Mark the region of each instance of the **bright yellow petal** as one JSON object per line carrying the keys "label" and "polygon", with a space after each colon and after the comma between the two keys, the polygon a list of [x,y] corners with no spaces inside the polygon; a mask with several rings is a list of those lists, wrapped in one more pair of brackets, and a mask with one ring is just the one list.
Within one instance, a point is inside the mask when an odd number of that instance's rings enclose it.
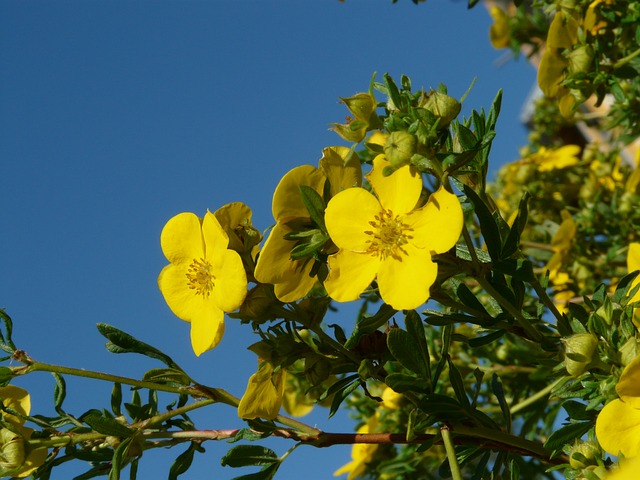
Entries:
{"label": "bright yellow petal", "polygon": [[363,188],[351,188],[341,192],[330,200],[325,211],[325,222],[329,234],[332,240],[338,247],[357,252],[364,252],[369,249],[372,236],[364,232],[373,230],[370,222],[380,215],[382,208],[379,201],[373,195]]}
{"label": "bright yellow petal", "polygon": [[640,270],[640,243],[634,242],[629,244],[627,259],[627,266],[628,272],[632,272],[636,270]]}
{"label": "bright yellow petal", "polygon": [[640,470],[640,455],[639,457],[627,458],[621,461],[618,469],[613,470],[606,476],[606,480],[638,480],[638,473]]}
{"label": "bright yellow petal", "polygon": [[596,436],[602,448],[607,452],[613,455],[623,454],[627,457],[634,457],[640,455],[640,410],[634,408],[620,400],[616,399],[605,406],[600,413],[596,421]]}
{"label": "bright yellow petal", "polygon": [[186,212],[177,215],[170,219],[164,227],[161,234],[161,244],[162,250],[166,258],[172,263],[177,264],[185,261],[189,263],[194,259],[198,259],[204,257],[204,245],[202,235],[201,219],[192,213]]}
{"label": "bright yellow petal", "polygon": [[442,187],[432,194],[423,208],[413,211],[404,217],[404,221],[413,230],[411,243],[420,248],[425,248],[436,253],[444,253],[453,247],[459,239],[464,221],[462,209],[458,197]]}
{"label": "bright yellow petal", "polygon": [[357,253],[346,250],[341,250],[333,255],[329,256],[328,260],[329,266],[329,273],[324,283],[324,285],[330,297],[339,302],[344,302],[356,300],[359,296],[371,283],[374,279],[380,265],[380,259],[376,256],[364,253]]}
{"label": "bright yellow petal", "polygon": [[488,10],[494,22],[490,28],[489,34],[491,43],[494,48],[499,49],[505,48],[509,46],[509,36],[510,30],[508,22],[509,16],[508,18],[507,13],[497,6],[493,6]]}
{"label": "bright yellow petal", "polygon": [[217,219],[209,210],[205,215],[202,224],[202,237],[204,241],[206,258],[211,262],[212,266],[217,267],[216,263],[220,261],[216,258],[218,254],[227,249],[229,241],[229,238]]}
{"label": "bright yellow petal", "polygon": [[273,374],[274,368],[269,362],[262,362],[259,367],[258,371],[250,377],[246,391],[241,400],[238,407],[238,414],[240,418],[247,419],[261,418],[266,419],[273,419],[278,415],[281,405],[284,392],[285,374],[285,370],[281,369],[277,373]]}
{"label": "bright yellow petal", "polygon": [[48,448],[37,448],[39,449],[32,450],[27,456],[23,465],[18,472],[14,474],[15,477],[20,478],[24,478],[29,476],[38,468],[45,462],[48,452]]}
{"label": "bright yellow petal", "polygon": [[623,371],[616,387],[616,391],[622,400],[628,405],[636,409],[640,409],[640,356],[638,356],[627,365]]}
{"label": "bright yellow petal", "polygon": [[330,193],[332,197],[344,189],[361,186],[362,181],[362,173],[361,164],[357,154],[347,147],[341,146],[323,148],[323,156],[319,162],[320,167],[327,177],[330,185]]}
{"label": "bright yellow petal", "polygon": [[202,311],[215,308],[215,303],[212,296],[197,295],[193,289],[190,289],[187,276],[189,265],[184,263],[176,265],[169,264],[161,272],[158,278],[158,284],[167,304],[175,315],[179,318],[186,321],[190,321]]}
{"label": "bright yellow petal", "polygon": [[312,188],[321,195],[322,195],[326,177],[322,171],[310,165],[303,165],[290,170],[281,180],[276,188],[273,198],[272,209],[273,215],[277,222],[284,222],[294,218],[309,217],[309,214],[303,203],[300,191],[300,185],[305,185]]}
{"label": "bright yellow petal", "polygon": [[283,239],[285,235],[292,230],[285,225],[277,224],[272,230],[259,256],[254,275],[258,282],[275,285],[275,294],[280,301],[287,302],[295,301],[305,296],[311,290],[317,279],[309,275],[314,261],[309,261],[305,264],[304,260],[291,260],[291,249],[295,246],[295,242]]}
{"label": "bright yellow petal", "polygon": [[224,313],[212,304],[210,309],[201,311],[198,315],[191,319],[191,343],[195,354],[199,356],[206,351],[212,349],[218,345],[222,338],[225,330],[224,317]]}
{"label": "bright yellow petal", "polygon": [[[0,387],[0,399],[5,406],[14,410],[25,416],[29,414],[31,406],[29,393],[25,390],[19,387],[11,385]],[[3,413],[2,418],[14,424],[22,425],[25,420],[10,414]]]}
{"label": "bright yellow petal", "polygon": [[429,291],[437,276],[437,266],[432,260],[428,250],[416,248],[412,244],[408,244],[403,247],[408,255],[401,255],[400,260],[390,256],[383,260],[379,270],[377,280],[382,300],[397,310],[414,309],[426,302],[430,295]]}
{"label": "bright yellow petal", "polygon": [[378,155],[373,162],[373,168],[367,177],[381,204],[385,209],[390,210],[396,215],[403,215],[415,208],[420,196],[422,189],[422,180],[420,174],[409,165],[401,167],[392,174],[386,177],[383,174],[384,168],[390,165],[384,155]]}
{"label": "bright yellow petal", "polygon": [[225,312],[231,312],[237,309],[242,305],[247,293],[247,282],[246,273],[241,258],[238,253],[232,250],[224,250],[218,254],[219,262],[219,270],[213,269],[215,280],[213,291],[214,300],[217,306]]}
{"label": "bright yellow petal", "polygon": [[306,403],[303,401],[305,396],[294,390],[289,390],[288,385],[286,386],[283,398],[283,407],[289,415],[297,417],[302,417],[310,413],[313,408],[313,404]]}

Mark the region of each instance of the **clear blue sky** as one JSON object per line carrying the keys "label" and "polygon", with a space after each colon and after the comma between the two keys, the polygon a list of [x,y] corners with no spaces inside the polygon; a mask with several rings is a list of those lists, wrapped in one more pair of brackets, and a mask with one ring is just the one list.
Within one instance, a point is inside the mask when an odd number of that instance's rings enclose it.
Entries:
{"label": "clear blue sky", "polygon": [[[392,5],[391,0],[221,1],[3,1],[0,7],[0,303],[15,320],[15,343],[37,360],[137,377],[158,364],[140,357],[108,354],[94,324],[108,322],[165,351],[201,382],[240,395],[256,365],[255,356],[244,349],[255,340],[249,330],[228,319],[226,334],[220,347],[196,359],[190,347],[188,324],[174,318],[157,288],[156,275],[166,263],[159,246],[160,232],[167,219],[184,210],[201,214],[232,201],[243,201],[253,208],[256,228],[265,229],[273,222],[270,208],[272,192],[282,175],[299,164],[317,164],[323,147],[342,143],[327,124],[342,121],[348,112],[337,100],[367,89],[372,72],[410,75],[416,88],[447,84],[451,95],[461,97],[475,76],[478,80],[464,108],[488,108],[499,87],[504,89],[504,104],[493,151],[494,166],[517,158],[517,150],[527,136],[517,117],[536,76],[523,59],[497,66],[504,53],[493,50],[488,41],[489,16],[482,6],[467,12],[466,1],[433,1],[417,6],[408,0]],[[307,446],[296,451],[284,464],[279,479],[324,480],[349,459],[349,446],[320,451]],[[75,414],[109,405],[110,385],[68,379],[69,395],[65,408]],[[220,467],[219,459],[229,445],[209,442],[184,479],[229,478],[250,472]],[[31,390],[34,412],[51,413],[53,381],[44,372],[14,382]],[[180,448],[144,455],[138,478],[165,478],[172,460],[184,449]],[[242,425],[232,408],[221,406],[196,415],[201,428],[234,428]],[[349,431],[353,425],[343,414],[327,421],[327,410],[317,409],[306,421],[328,431]],[[54,469],[53,480],[65,480],[84,470],[85,464]],[[270,445],[282,454],[290,444],[276,441]],[[348,331],[354,319],[346,317],[338,319]]]}

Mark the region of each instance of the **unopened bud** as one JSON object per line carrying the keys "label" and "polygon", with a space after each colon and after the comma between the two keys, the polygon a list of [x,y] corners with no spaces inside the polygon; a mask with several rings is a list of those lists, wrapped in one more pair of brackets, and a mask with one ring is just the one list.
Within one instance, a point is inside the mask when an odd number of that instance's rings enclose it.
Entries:
{"label": "unopened bud", "polygon": [[565,367],[568,373],[574,377],[578,377],[586,371],[591,363],[599,341],[595,335],[588,333],[578,333],[566,338],[562,340],[565,347]]}
{"label": "unopened bud", "polygon": [[18,434],[7,428],[0,429],[0,477],[4,478],[9,477],[18,472],[23,465],[26,457],[25,452],[25,447],[24,438]]}
{"label": "unopened bud", "polygon": [[390,163],[394,168],[398,168],[404,165],[408,164],[416,149],[416,138],[411,134],[405,131],[397,131],[391,133],[387,139],[384,148],[385,156]]}
{"label": "unopened bud", "polygon": [[432,113],[440,119],[439,127],[446,127],[457,117],[461,110],[461,104],[456,99],[438,91],[432,91],[426,95],[421,102],[420,107],[424,108]]}
{"label": "unopened bud", "polygon": [[593,442],[585,441],[580,441],[572,446],[569,452],[570,466],[576,469],[583,469],[589,466],[597,464],[597,459],[601,457],[601,451],[598,445]]}

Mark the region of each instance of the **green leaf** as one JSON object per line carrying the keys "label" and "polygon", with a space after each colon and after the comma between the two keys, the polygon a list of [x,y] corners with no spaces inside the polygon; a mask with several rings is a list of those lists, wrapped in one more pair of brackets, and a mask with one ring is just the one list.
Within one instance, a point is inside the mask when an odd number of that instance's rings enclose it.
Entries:
{"label": "green leaf", "polygon": [[394,328],[389,331],[387,337],[387,344],[391,353],[400,364],[407,369],[415,373],[420,377],[425,379],[428,373],[428,369],[419,351],[415,346],[416,340],[409,334],[405,331],[399,328]]}
{"label": "green leaf", "polygon": [[354,381],[335,393],[331,404],[330,411],[328,418],[330,418],[335,414],[342,403],[350,394],[360,386],[359,376],[357,374],[358,381]]}
{"label": "green leaf", "polygon": [[227,443],[234,443],[241,440],[254,441],[263,439],[270,436],[270,432],[258,432],[254,430],[247,428],[241,428],[231,439],[227,440]]}
{"label": "green leaf", "polygon": [[559,429],[550,435],[544,445],[545,448],[551,451],[555,451],[561,449],[566,444],[574,444],[575,439],[579,438],[590,430],[595,423],[590,421],[588,422],[582,422],[569,424]]}
{"label": "green leaf", "polygon": [[496,125],[501,108],[502,97],[503,93],[501,88],[495,96],[490,109],[486,124],[488,126],[487,130],[494,130]]}
{"label": "green leaf", "polygon": [[479,220],[481,232],[490,256],[493,261],[499,261],[502,248],[502,242],[499,229],[496,220],[485,204],[474,190],[468,186],[464,184],[464,191],[469,200],[473,203],[475,212]]}
{"label": "green leaf", "polygon": [[5,333],[3,335],[1,327],[0,330],[0,348],[9,354],[13,354],[17,349],[15,345],[12,340],[12,327],[13,329],[12,321],[9,315],[5,311],[4,309],[0,309],[0,318],[4,326]]}
{"label": "green leaf", "polygon": [[461,375],[459,371],[451,359],[451,357],[447,354],[447,360],[449,368],[449,377],[451,385],[452,386],[457,399],[460,405],[462,405],[466,410],[470,410],[470,402],[465,390],[464,382]]}
{"label": "green leaf", "polygon": [[384,378],[385,383],[393,390],[398,393],[415,392],[428,393],[428,391],[425,384],[416,376],[403,373],[390,373]]}
{"label": "green leaf", "polygon": [[159,350],[110,325],[102,323],[97,323],[98,332],[109,340],[105,346],[111,353],[138,353],[161,361],[170,367],[178,370],[182,370],[171,358]]}
{"label": "green leaf", "polygon": [[323,200],[316,190],[306,185],[299,185],[299,188],[302,200],[305,207],[309,213],[312,220],[321,228],[323,232],[327,233],[324,217],[325,205]]}
{"label": "green leaf", "polygon": [[257,445],[238,445],[229,450],[225,456],[221,460],[222,466],[228,466],[235,468],[249,466],[257,466],[269,465],[279,461],[277,454],[271,449]]}
{"label": "green leaf", "polygon": [[169,473],[168,480],[177,480],[178,476],[188,471],[192,463],[194,456],[195,452],[202,448],[198,446],[195,442],[191,442],[187,450],[178,456],[171,466]]}
{"label": "green leaf", "polygon": [[192,382],[190,379],[183,371],[171,368],[158,368],[147,371],[141,380],[157,383],[184,386],[188,385]]}
{"label": "green leaf", "polygon": [[[635,291],[631,291],[633,286],[633,282],[640,273],[640,271],[634,271],[625,276],[619,281],[613,296],[613,301],[616,303],[622,304],[622,300],[628,296],[631,297],[634,292]],[[640,288],[640,286],[637,287]]]}
{"label": "green leaf", "polygon": [[534,282],[535,276],[533,269],[533,265],[531,261],[526,259],[507,259],[499,262],[494,265],[494,271],[503,274],[508,275],[518,280],[528,283]]}
{"label": "green leaf", "polygon": [[88,415],[80,418],[81,420],[97,432],[107,435],[123,438],[127,438],[133,436],[136,432],[112,418],[102,416],[94,411]]}
{"label": "green leaf", "polygon": [[512,423],[510,409],[504,394],[504,392],[501,381],[497,374],[494,373],[491,382],[492,390],[497,399],[504,418],[506,425],[506,431],[511,433],[511,427]]}
{"label": "green leaf", "polygon": [[519,250],[520,244],[520,237],[526,225],[528,214],[528,201],[530,197],[529,193],[525,192],[519,203],[518,212],[513,224],[502,248],[501,257],[504,258],[509,258]]}
{"label": "green leaf", "polygon": [[281,463],[277,462],[267,466],[258,472],[233,478],[232,480],[269,480],[273,479]]}
{"label": "green leaf", "polygon": [[493,332],[484,336],[475,338],[469,339],[468,343],[471,348],[477,348],[488,344],[502,337],[507,331],[500,329]]}
{"label": "green leaf", "polygon": [[111,396],[111,407],[112,411],[115,416],[121,416],[122,414],[121,410],[122,400],[122,389],[120,383],[114,383]]}
{"label": "green leaf", "polygon": [[56,373],[52,373],[55,380],[54,395],[54,405],[56,412],[60,414],[64,414],[64,411],[62,409],[62,405],[66,396],[66,385],[64,380],[62,376]]}
{"label": "green leaf", "polygon": [[391,100],[396,107],[396,108],[401,109],[403,105],[398,88],[391,76],[387,72],[383,76],[388,93]]}
{"label": "green leaf", "polygon": [[388,305],[383,303],[377,313],[371,316],[362,316],[359,318],[351,335],[344,346],[348,349],[354,349],[358,344],[361,337],[373,332],[390,320],[397,311]]}
{"label": "green leaf", "polygon": [[132,441],[134,437],[130,437],[121,442],[115,450],[113,454],[111,466],[111,470],[109,471],[108,480],[119,480],[121,471],[126,464],[127,452]]}

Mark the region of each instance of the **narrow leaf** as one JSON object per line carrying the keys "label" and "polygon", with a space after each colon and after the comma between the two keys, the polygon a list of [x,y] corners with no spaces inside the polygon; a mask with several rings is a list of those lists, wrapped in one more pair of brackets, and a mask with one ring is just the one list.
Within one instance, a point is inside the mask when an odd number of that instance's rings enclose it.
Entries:
{"label": "narrow leaf", "polygon": [[229,450],[225,456],[221,460],[222,466],[228,466],[235,468],[247,466],[264,465],[269,465],[275,462],[278,462],[278,456],[274,451],[268,448],[257,445],[238,445]]}

